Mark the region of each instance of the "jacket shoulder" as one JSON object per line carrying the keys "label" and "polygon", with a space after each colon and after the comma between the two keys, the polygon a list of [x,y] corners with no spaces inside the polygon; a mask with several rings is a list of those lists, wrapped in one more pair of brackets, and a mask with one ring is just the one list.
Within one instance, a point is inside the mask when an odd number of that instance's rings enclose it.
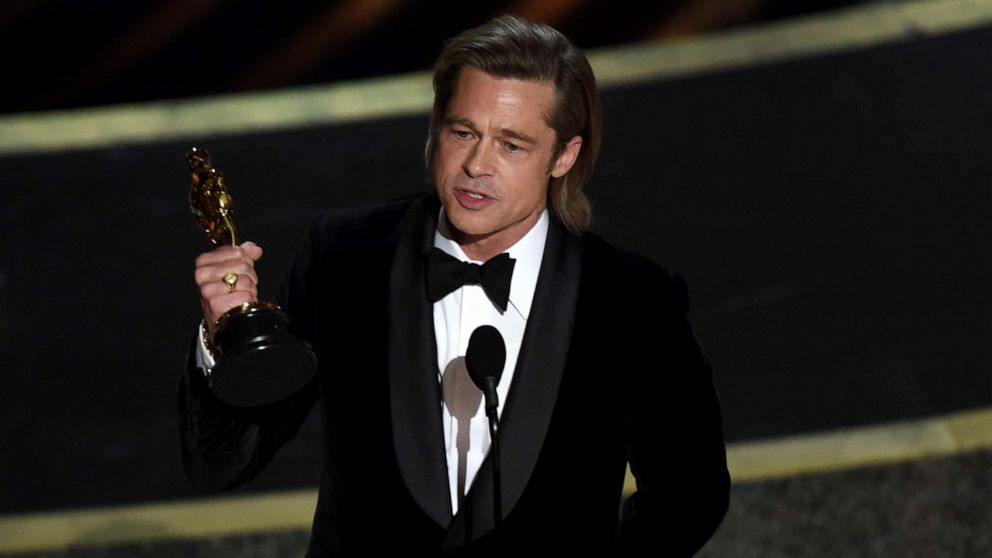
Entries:
{"label": "jacket shoulder", "polygon": [[422,194],[415,194],[373,205],[325,210],[318,213],[311,226],[308,238],[311,247],[321,252],[328,251],[343,251],[366,250],[380,248],[394,244],[398,236],[403,219],[413,204],[424,203]]}
{"label": "jacket shoulder", "polygon": [[587,232],[582,234],[584,257],[587,261],[589,266],[615,275],[626,280],[638,282],[642,281],[666,284],[684,282],[681,275],[654,261],[640,254],[619,246],[591,232]]}
{"label": "jacket shoulder", "polygon": [[339,282],[347,279],[365,285],[364,278],[386,276],[406,216],[414,204],[424,203],[425,194],[404,197],[374,205],[320,211],[315,217],[287,275],[277,291],[277,301],[300,323],[310,323],[316,319],[313,308],[318,293],[332,281]]}

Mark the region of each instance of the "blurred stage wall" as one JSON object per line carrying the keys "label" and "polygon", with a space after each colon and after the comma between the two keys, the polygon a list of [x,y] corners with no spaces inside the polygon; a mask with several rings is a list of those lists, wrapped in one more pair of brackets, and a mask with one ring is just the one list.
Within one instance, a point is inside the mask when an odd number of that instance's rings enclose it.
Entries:
{"label": "blurred stage wall", "polygon": [[[595,231],[685,274],[690,284],[695,328],[713,365],[730,443],[935,415],[991,406],[992,262],[992,137],[992,77],[985,60],[992,49],[992,26],[985,24],[931,36],[923,24],[873,46],[748,65],[611,83],[604,88],[605,136],[603,154],[589,189],[595,212]],[[0,514],[195,498],[181,471],[174,404],[179,373],[200,314],[192,278],[193,258],[207,246],[184,204],[188,178],[182,155],[192,144],[209,148],[232,189],[242,235],[263,245],[263,293],[273,288],[318,209],[367,204],[428,188],[421,158],[427,113],[412,109],[399,116],[262,131],[209,134],[0,155],[0,358],[0,432],[6,443],[0,465]],[[302,432],[243,493],[311,486],[316,482],[317,432],[313,416]]]}

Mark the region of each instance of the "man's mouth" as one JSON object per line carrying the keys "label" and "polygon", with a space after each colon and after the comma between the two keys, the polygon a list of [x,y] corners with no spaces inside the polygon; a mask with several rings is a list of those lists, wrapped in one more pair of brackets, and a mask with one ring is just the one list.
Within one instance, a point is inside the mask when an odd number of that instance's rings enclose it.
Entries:
{"label": "man's mouth", "polygon": [[474,191],[459,187],[455,189],[459,191],[466,197],[476,200],[495,199],[491,196],[482,192]]}

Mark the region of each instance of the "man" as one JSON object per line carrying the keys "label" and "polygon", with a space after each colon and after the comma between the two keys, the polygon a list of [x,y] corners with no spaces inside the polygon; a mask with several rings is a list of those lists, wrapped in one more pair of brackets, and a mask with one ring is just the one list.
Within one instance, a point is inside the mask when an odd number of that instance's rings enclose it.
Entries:
{"label": "man", "polygon": [[[589,232],[590,207],[581,190],[598,154],[600,121],[594,78],[585,56],[554,29],[503,16],[448,42],[434,70],[435,101],[426,153],[435,191],[367,208],[326,213],[317,220],[282,290],[281,303],[291,315],[297,334],[309,340],[320,358],[320,372],[308,388],[275,406],[248,412],[227,408],[211,396],[201,369],[212,365],[203,343],[194,352],[179,396],[185,465],[192,482],[203,489],[222,490],[249,480],[295,432],[318,400],[323,414],[324,464],[309,556],[364,556],[399,548],[411,556],[519,556],[692,555],[711,536],[726,510],[729,487],[718,407],[708,367],[686,318],[688,299],[684,281],[640,257],[613,247]],[[470,333],[480,324],[495,325],[507,342],[507,360],[499,386],[502,484],[502,528],[494,534],[492,459],[480,401],[464,405],[463,357]],[[257,280],[252,267],[262,250],[248,243],[199,256],[196,271],[209,339],[217,317],[231,307],[256,298]],[[436,270],[451,265],[451,258],[488,264],[468,285],[439,287]],[[512,268],[509,292],[477,282],[495,267]],[[621,489],[628,460],[639,485],[619,520]],[[239,274],[234,293],[222,280],[229,273]]]}

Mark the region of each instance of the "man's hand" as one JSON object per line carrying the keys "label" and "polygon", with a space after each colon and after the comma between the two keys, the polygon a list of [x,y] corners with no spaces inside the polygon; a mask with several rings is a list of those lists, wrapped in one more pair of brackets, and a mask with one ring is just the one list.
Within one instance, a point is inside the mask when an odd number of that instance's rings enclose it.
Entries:
{"label": "man's hand", "polygon": [[[208,338],[213,342],[216,320],[227,311],[244,303],[257,301],[258,278],[254,269],[254,263],[262,257],[263,249],[250,241],[237,246],[222,246],[210,252],[204,253],[197,257],[194,277],[199,289]],[[224,281],[224,276],[230,273],[237,274],[236,288],[232,291]]]}

